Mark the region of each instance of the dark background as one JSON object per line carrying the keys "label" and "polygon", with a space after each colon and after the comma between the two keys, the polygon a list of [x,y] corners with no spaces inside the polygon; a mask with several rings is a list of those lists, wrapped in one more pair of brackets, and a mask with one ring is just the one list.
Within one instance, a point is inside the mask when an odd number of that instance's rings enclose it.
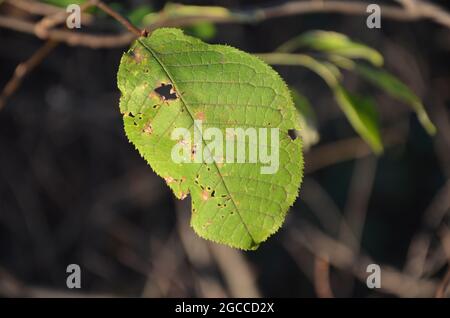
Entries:
{"label": "dark background", "polygon": [[[444,203],[450,191],[445,192],[436,207],[430,205],[445,185],[450,175],[449,119],[450,77],[450,30],[430,21],[402,22],[382,19],[382,29],[372,31],[365,26],[365,17],[334,14],[313,14],[272,19],[256,25],[217,24],[217,33],[210,43],[225,43],[249,52],[270,52],[283,42],[307,30],[320,29],[341,32],[380,51],[385,56],[386,68],[407,83],[424,102],[439,131],[436,137],[428,136],[408,107],[368,88],[354,74],[346,74],[346,87],[372,92],[377,100],[384,127],[396,127],[403,133],[402,142],[390,147],[379,158],[371,155],[335,163],[309,173],[308,166],[321,153],[314,150],[356,136],[335,102],[326,85],[312,73],[300,67],[276,67],[287,82],[307,95],[318,115],[321,141],[306,154],[306,177],[298,198],[282,229],[254,252],[240,252],[208,243],[199,238],[188,228],[189,202],[177,202],[163,180],[156,176],[125,137],[118,107],[119,93],[116,84],[116,74],[120,57],[126,48],[96,50],[88,48],[61,45],[28,77],[0,114],[0,296],[93,295],[164,297],[169,296],[267,296],[314,297],[318,295],[315,271],[319,266],[313,253],[295,239],[304,224],[312,224],[331,237],[338,238],[339,225],[334,218],[355,206],[366,214],[361,241],[361,250],[382,266],[389,266],[412,277],[440,281],[447,270],[439,236],[442,227],[448,228],[448,207]],[[27,59],[43,42],[35,37],[0,28],[0,88],[6,84],[18,63]],[[340,297],[363,296],[375,297],[406,296],[384,291],[371,291],[345,270],[332,266],[330,280],[334,295]],[[416,275],[409,251],[412,242],[421,232],[431,238],[428,262],[420,275]],[[66,266],[73,262],[82,267],[82,289],[73,292],[66,289]],[[272,1],[178,1],[183,3],[220,5],[230,8],[244,8],[277,3]],[[443,216],[438,223],[429,225],[426,211],[443,209]],[[317,213],[322,213],[334,229],[324,225]],[[162,8],[164,1],[151,1],[156,9]],[[145,1],[125,1],[130,8]]]}

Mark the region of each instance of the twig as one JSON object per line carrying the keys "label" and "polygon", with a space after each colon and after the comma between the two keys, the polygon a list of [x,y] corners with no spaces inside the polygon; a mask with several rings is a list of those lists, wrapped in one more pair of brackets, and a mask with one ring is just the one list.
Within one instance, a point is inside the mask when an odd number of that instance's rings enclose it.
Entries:
{"label": "twig", "polygon": [[[354,253],[359,253],[361,246],[361,240],[366,218],[369,200],[372,192],[376,171],[377,160],[375,156],[367,156],[367,157],[360,159],[355,162],[354,169],[351,180],[350,186],[348,191],[347,200],[344,212],[343,221],[346,220],[346,222],[341,222],[339,237],[341,242],[351,247]],[[341,284],[343,284],[349,293],[354,287],[354,279],[349,275],[345,275],[342,279]]]}
{"label": "twig", "polygon": [[6,27],[21,32],[31,34],[43,39],[49,39],[67,44],[71,46],[85,46],[93,49],[122,47],[127,45],[136,37],[134,33],[133,34],[128,32],[114,35],[97,35],[72,31],[68,30],[54,29],[48,30],[47,34],[39,36],[36,32],[36,24],[18,19],[4,16],[0,16],[0,27]]}
{"label": "twig", "polygon": [[226,246],[218,245],[214,243],[208,245],[208,246],[211,253],[219,268],[230,291],[231,297],[244,298],[242,297],[253,298],[262,297],[256,283],[255,273],[251,269],[244,256],[241,251],[236,250]]}
{"label": "twig", "polygon": [[334,296],[330,284],[330,269],[328,259],[328,257],[324,255],[325,256],[316,256],[314,263],[314,285],[316,293],[319,298],[334,298]]}
{"label": "twig", "polygon": [[[350,233],[345,227],[341,227],[340,234],[340,239],[342,242],[351,246],[355,252],[359,252],[361,239],[365,222],[368,204],[373,187],[376,171],[377,160],[375,156],[370,156],[356,161],[350,185],[348,192],[347,201],[345,209],[345,218],[353,234],[350,240],[348,237]],[[352,246],[352,241],[360,245]]]}
{"label": "twig", "polygon": [[[349,160],[365,157],[373,153],[368,145],[359,137],[355,137],[337,141],[336,142],[312,148],[311,151],[305,154],[305,161],[309,163],[305,167],[305,173],[311,173],[324,168],[328,166]],[[396,128],[388,128],[382,131],[384,145],[387,147],[398,145],[404,142],[406,137],[406,133],[404,130]]]}
{"label": "twig", "polygon": [[[188,26],[200,22],[207,21],[217,23],[254,23],[278,17],[317,13],[335,13],[351,15],[367,15],[366,9],[369,3],[358,1],[315,1],[289,2],[272,7],[251,9],[240,11],[230,11],[222,15],[211,15],[207,13],[189,16],[177,17],[166,17],[164,10],[160,12],[157,21],[147,27],[149,31],[158,27],[167,26]],[[142,31],[132,25],[124,18],[101,2],[90,0],[98,3],[99,7],[123,24],[134,36],[108,36],[103,40],[104,36],[57,30],[50,30],[46,38],[64,42],[71,45],[87,46],[93,48],[110,47],[121,47],[131,42],[135,36],[146,35],[146,30]],[[385,5],[381,7],[384,18],[405,21],[413,21],[423,19],[431,19],[445,26],[450,28],[450,14],[436,5],[421,2],[415,6],[420,9],[418,14],[401,7]],[[0,16],[0,26],[22,32],[35,34],[33,23],[4,16]],[[220,7],[210,7],[214,8],[224,8]]]}
{"label": "twig", "polygon": [[[45,16],[38,22],[34,25],[34,32],[39,38],[44,39],[48,38],[48,34],[51,29],[64,22],[67,20],[68,14],[65,10],[60,10],[52,14],[49,14]],[[80,11],[83,13],[88,9],[93,6],[91,3],[87,2],[80,5]],[[81,17],[81,23],[86,24],[90,23],[92,19],[86,19],[84,13]]]}
{"label": "twig", "polygon": [[21,63],[17,66],[11,79],[7,83],[0,95],[0,112],[5,105],[7,100],[20,86],[25,76],[41,63],[46,56],[52,52],[54,48],[58,45],[58,42],[51,40],[49,40],[41,47],[26,61]]}
{"label": "twig", "polygon": [[177,230],[185,253],[191,265],[194,278],[194,286],[196,290],[196,296],[209,298],[212,297],[228,297],[225,286],[219,281],[214,273],[214,261],[207,242],[201,239],[193,233],[192,228],[188,227],[190,214],[190,203],[187,198],[184,200],[175,200],[176,213],[177,217]]}
{"label": "twig", "polygon": [[[325,253],[329,258],[329,262],[337,268],[352,273],[361,281],[365,283],[367,278],[366,268],[368,264],[376,263],[368,256],[361,254],[355,254],[350,248],[338,241],[333,239],[310,225],[305,224],[297,230],[291,230],[287,241],[295,243],[307,248],[312,253],[319,256]],[[432,280],[422,279],[417,279],[405,274],[390,266],[386,265],[380,265],[382,272],[382,277],[381,290],[401,297],[429,297],[434,294],[437,286],[436,282]],[[298,257],[293,253],[291,253],[293,257]],[[288,250],[292,252],[292,248]]]}
{"label": "twig", "polygon": [[441,282],[438,287],[435,296],[437,298],[444,298],[445,296],[446,290],[450,283],[450,268],[449,268],[446,273],[446,274]]}
{"label": "twig", "polygon": [[[0,112],[4,107],[7,100],[19,87],[25,76],[44,60],[45,57],[58,45],[60,40],[65,40],[69,43],[76,44],[79,39],[74,32],[58,30],[51,30],[51,28],[63,22],[67,16],[67,12],[58,12],[45,17],[39,22],[34,24],[12,18],[4,17],[0,17],[0,25],[14,25],[23,31],[33,33],[42,38],[50,38],[49,33],[54,35],[26,61],[17,66],[13,75],[4,88],[0,96]],[[101,1],[96,0],[92,0],[80,6],[82,12],[95,5],[125,26],[133,34],[139,36],[147,36],[147,31],[141,31],[123,17]],[[106,39],[109,43],[113,42],[114,44],[121,43],[124,38],[127,43],[132,38],[127,34],[124,36],[114,36],[113,41],[110,38],[102,36],[101,39],[105,42]],[[91,38],[83,36],[84,41],[89,40],[93,43],[98,43],[98,38]]]}
{"label": "twig", "polygon": [[4,2],[19,9],[32,14],[41,15],[47,15],[54,14],[61,11],[65,11],[64,10],[55,6],[41,2],[25,0],[7,0]]}
{"label": "twig", "polygon": [[405,271],[418,277],[423,276],[428,253],[432,238],[431,233],[435,232],[441,223],[443,219],[447,214],[447,212],[450,207],[450,178],[437,193],[424,213],[423,220],[424,228],[419,233],[414,236],[408,249],[407,260],[405,267]]}
{"label": "twig", "polygon": [[[261,16],[267,18],[273,18],[282,16],[311,13],[320,13],[329,12],[353,15],[367,15],[367,7],[371,3],[359,1],[331,1],[298,1],[288,2],[282,5],[261,10]],[[403,21],[411,21],[425,19],[430,19],[450,29],[450,14],[436,5],[421,1],[415,1],[415,11],[395,6],[387,5],[381,5],[380,7],[384,18],[386,18]]]}
{"label": "twig", "polygon": [[90,0],[90,4],[91,3],[109,15],[120,23],[132,33],[138,37],[143,36],[147,36],[147,33],[148,34],[146,30],[141,30],[135,26],[129,21],[102,1],[96,0]]}
{"label": "twig", "polygon": [[450,284],[450,231],[447,227],[443,227],[440,234],[441,234],[441,239],[444,250],[447,257],[448,262],[448,269],[444,277],[438,287],[436,291],[435,297],[438,298],[444,298],[448,287]]}

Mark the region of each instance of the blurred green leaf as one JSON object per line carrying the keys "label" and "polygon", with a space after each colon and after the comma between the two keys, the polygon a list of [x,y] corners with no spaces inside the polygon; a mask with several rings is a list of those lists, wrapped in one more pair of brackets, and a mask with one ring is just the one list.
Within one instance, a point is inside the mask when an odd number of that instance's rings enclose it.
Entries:
{"label": "blurred green leaf", "polygon": [[350,58],[362,58],[377,66],[381,66],[383,63],[383,56],[377,51],[363,44],[359,43],[353,41],[345,35],[337,32],[325,31],[315,30],[317,31],[310,31],[293,38],[282,45],[276,50],[280,52],[292,52],[300,48],[307,47],[319,51],[331,54],[334,54]]}
{"label": "blurred green leaf", "polygon": [[81,4],[87,1],[85,0],[41,0],[41,2],[43,2],[54,5],[60,7],[66,7],[72,4]]}
{"label": "blurred green leaf", "polygon": [[384,70],[378,69],[360,64],[355,64],[355,71],[374,85],[383,90],[391,96],[411,106],[416,113],[421,124],[430,135],[434,135],[436,132],[436,128],[430,119],[420,98],[416,95],[403,83],[392,74]]}
{"label": "blurred green leaf", "polygon": [[333,92],[337,102],[352,126],[359,135],[369,144],[373,151],[377,154],[381,153],[383,149],[380,133],[378,116],[375,108],[374,103],[371,99],[361,97],[351,94],[344,89],[340,83],[340,72],[336,65],[326,62],[320,61],[308,55],[302,54],[276,53],[269,53],[265,54],[258,54],[258,56],[269,64],[280,65],[299,65],[307,68],[319,75],[328,85]]}
{"label": "blurred green leaf", "polygon": [[317,127],[317,119],[309,101],[306,97],[297,90],[291,87],[291,92],[293,99],[295,105],[299,113],[300,121],[300,125],[301,129],[299,134],[302,138],[303,142],[303,146],[305,150],[309,149],[313,145],[317,143],[320,139],[319,134]]}
{"label": "blurred green leaf", "polygon": [[187,5],[172,3],[167,3],[163,9],[164,14],[170,17],[187,17],[198,16],[214,18],[226,18],[232,15],[231,11],[226,8],[217,6],[207,6]]}
{"label": "blurred green leaf", "polygon": [[216,33],[216,28],[214,24],[209,22],[202,22],[185,28],[185,32],[190,35],[194,36],[203,40],[210,40],[215,37]]}
{"label": "blurred green leaf", "polygon": [[[236,14],[223,7],[215,6],[206,6],[186,5],[174,3],[167,3],[159,13],[151,13],[145,16],[143,23],[146,25],[157,24],[161,20],[165,22],[170,21],[175,21],[179,19],[187,19],[199,17],[201,16],[204,21],[213,20],[229,19]],[[214,26],[208,25],[201,22],[198,27],[194,27],[193,33],[197,32],[199,38],[207,39],[207,37],[212,38],[215,31]],[[188,28],[184,28],[188,31],[192,31]],[[194,33],[190,34],[197,36]]]}
{"label": "blurred green leaf", "polygon": [[153,8],[150,5],[146,4],[145,5],[141,5],[137,7],[132,10],[127,15],[127,17],[131,23],[138,26],[142,26],[144,18],[149,14],[153,12]]}
{"label": "blurred green leaf", "polygon": [[340,71],[334,64],[327,62],[320,61],[308,55],[304,54],[275,53],[274,53],[267,53],[263,54],[257,54],[257,56],[269,64],[274,65],[293,65],[302,66],[309,69],[318,75],[331,87],[336,86],[339,82],[341,75]]}
{"label": "blurred green leaf", "polygon": [[379,154],[383,152],[383,146],[381,138],[378,115],[372,98],[359,96],[352,94],[340,85],[338,85],[333,89],[336,101],[343,111],[352,126],[359,134],[370,146],[374,152],[374,153]]}

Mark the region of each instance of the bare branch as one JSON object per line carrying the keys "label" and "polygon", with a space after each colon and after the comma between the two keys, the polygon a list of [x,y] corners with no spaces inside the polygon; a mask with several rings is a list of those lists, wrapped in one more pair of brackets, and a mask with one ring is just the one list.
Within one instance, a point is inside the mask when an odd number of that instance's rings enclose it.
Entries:
{"label": "bare branch", "polygon": [[120,23],[127,29],[132,33],[138,37],[147,35],[147,33],[145,30],[141,30],[135,26],[129,21],[124,17],[103,2],[98,0],[90,0],[90,3],[96,6],[103,11],[109,15]]}
{"label": "bare branch", "polygon": [[[306,248],[315,255],[322,255],[326,254],[329,258],[330,264],[337,268],[351,273],[362,282],[365,282],[367,277],[366,269],[368,264],[376,263],[368,256],[356,253],[350,248],[338,241],[333,239],[311,225],[304,224],[300,229],[295,230],[291,230],[288,241],[299,245]],[[431,297],[435,292],[437,285],[434,280],[418,279],[403,273],[392,267],[387,265],[381,265],[383,275],[381,289],[386,292],[401,297]],[[289,250],[293,257],[297,257],[291,247]]]}
{"label": "bare branch", "polygon": [[24,62],[19,64],[16,68],[12,77],[8,82],[1,93],[0,98],[0,112],[5,105],[7,100],[20,86],[25,76],[30,72],[43,61],[48,54],[56,47],[58,43],[52,40],[49,40],[31,56],[28,60]]}
{"label": "bare branch", "polygon": [[[314,13],[318,14],[333,13],[351,15],[367,15],[366,9],[369,3],[362,1],[330,1],[294,1],[275,6],[264,8],[258,8],[240,11],[231,11],[223,15],[211,15],[206,11],[190,16],[182,16],[166,17],[164,10],[160,12],[156,21],[151,25],[147,26],[148,31],[158,27],[167,26],[188,26],[200,22],[207,21],[217,23],[254,23],[280,17]],[[93,48],[107,47],[107,48],[124,46],[131,42],[135,36],[146,36],[147,32],[140,30],[101,1],[92,0],[88,3],[96,5],[114,18],[127,28],[134,36],[116,35],[110,36],[86,34],[70,31],[50,30],[44,38],[41,34],[40,38],[57,40],[72,45],[87,46]],[[415,21],[425,19],[430,19],[450,29],[450,14],[436,5],[421,1],[415,1],[415,11],[402,7],[386,5],[381,7],[384,18],[402,21]],[[0,16],[0,26],[18,31],[37,35],[31,22]]]}
{"label": "bare branch", "polygon": [[[310,163],[305,168],[306,173],[311,173],[331,165],[346,161],[365,157],[373,153],[368,145],[359,137],[353,137],[313,148],[307,153],[305,155],[305,160]],[[401,144],[405,141],[406,135],[406,130],[397,128],[393,128],[387,128],[382,131],[384,146],[389,147]]]}

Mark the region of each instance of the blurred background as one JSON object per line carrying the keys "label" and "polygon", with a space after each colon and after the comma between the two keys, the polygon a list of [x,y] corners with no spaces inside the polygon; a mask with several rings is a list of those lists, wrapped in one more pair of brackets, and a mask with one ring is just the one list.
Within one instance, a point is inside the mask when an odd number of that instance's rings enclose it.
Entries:
{"label": "blurred background", "polygon": [[[448,297],[450,246],[449,214],[450,208],[450,28],[433,18],[396,19],[382,18],[381,30],[366,28],[367,15],[338,12],[316,12],[282,16],[253,23],[193,23],[185,31],[210,43],[228,44],[251,53],[273,52],[279,45],[304,32],[318,29],[340,32],[379,51],[385,58],[385,68],[404,82],[420,97],[437,129],[436,136],[428,135],[408,106],[370,87],[351,71],[346,73],[342,83],[349,89],[371,93],[377,104],[386,151],[377,157],[355,132],[339,108],[326,84],[315,74],[303,68],[291,66],[274,66],[290,87],[302,92],[310,101],[320,139],[305,152],[305,175],[298,199],[290,211],[283,228],[255,251],[243,252],[205,241],[197,236],[189,226],[190,200],[177,201],[162,179],[155,174],[125,137],[121,115],[118,108],[119,94],[116,83],[116,75],[121,54],[128,48],[129,35],[109,47],[95,48],[96,40],[90,45],[47,44],[20,21],[37,25],[43,17],[66,11],[62,7],[78,1],[30,1],[46,5],[34,7],[24,1],[0,1],[0,88],[7,86],[19,63],[29,60],[38,51],[46,53],[4,103],[0,113],[0,297],[83,296],[180,297]],[[148,24],[166,5],[165,1],[131,1],[106,2],[137,24]],[[102,12],[91,10],[86,13],[86,25],[79,32],[101,35],[127,34],[122,26]],[[238,12],[280,5],[285,1],[264,1],[213,0],[209,1],[176,1],[186,5],[219,6]],[[70,290],[66,288],[66,266],[79,263],[82,273],[82,289]],[[366,285],[366,266],[373,263],[381,266],[381,289],[369,289]],[[382,5],[401,7],[401,1],[370,1]],[[427,1],[449,10],[448,1]]]}

